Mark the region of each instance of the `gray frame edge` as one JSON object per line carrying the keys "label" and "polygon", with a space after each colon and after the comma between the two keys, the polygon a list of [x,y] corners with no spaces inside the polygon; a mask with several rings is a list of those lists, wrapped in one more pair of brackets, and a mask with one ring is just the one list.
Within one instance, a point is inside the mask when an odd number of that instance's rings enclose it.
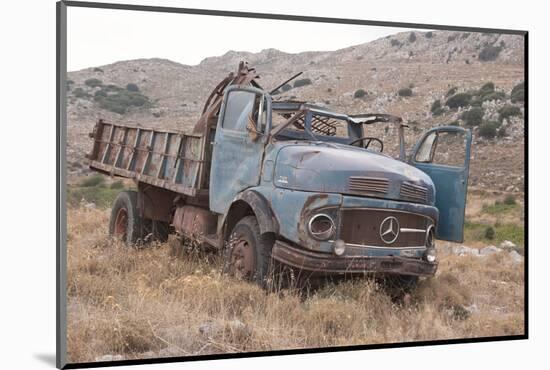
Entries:
{"label": "gray frame edge", "polygon": [[57,179],[56,194],[57,209],[56,218],[57,235],[56,240],[56,368],[62,369],[67,363],[67,287],[66,283],[67,279],[67,247],[66,243],[67,227],[66,190],[66,138],[67,116],[66,104],[67,34],[67,5],[59,0],[56,4],[56,86],[57,93],[56,102],[56,175]]}

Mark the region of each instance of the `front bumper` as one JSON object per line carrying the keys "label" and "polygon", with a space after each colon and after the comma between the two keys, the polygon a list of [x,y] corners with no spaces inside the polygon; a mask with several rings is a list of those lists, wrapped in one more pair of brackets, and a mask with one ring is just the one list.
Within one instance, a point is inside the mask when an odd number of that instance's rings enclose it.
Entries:
{"label": "front bumper", "polygon": [[381,256],[377,257],[357,256],[343,256],[339,257],[329,253],[316,252],[294,247],[282,241],[276,241],[272,251],[272,255],[274,259],[286,265],[302,270],[323,274],[333,275],[374,273],[407,275],[428,277],[434,275],[437,269],[438,262],[431,263],[420,259],[395,256]]}

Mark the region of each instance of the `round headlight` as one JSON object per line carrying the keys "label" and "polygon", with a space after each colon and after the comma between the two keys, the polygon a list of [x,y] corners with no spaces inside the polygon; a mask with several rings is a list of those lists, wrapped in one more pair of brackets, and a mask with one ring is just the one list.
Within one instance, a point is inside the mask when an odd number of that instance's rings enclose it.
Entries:
{"label": "round headlight", "polygon": [[326,240],[333,236],[335,230],[335,226],[334,222],[331,217],[325,214],[317,214],[310,219],[308,226],[309,231],[312,237],[318,240]]}

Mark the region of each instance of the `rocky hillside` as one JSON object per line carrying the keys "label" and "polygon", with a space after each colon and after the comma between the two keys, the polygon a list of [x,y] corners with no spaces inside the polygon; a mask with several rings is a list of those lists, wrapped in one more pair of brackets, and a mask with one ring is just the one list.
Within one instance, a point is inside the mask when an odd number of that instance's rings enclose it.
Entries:
{"label": "rocky hillside", "polygon": [[[408,146],[412,146],[423,132],[434,125],[449,124],[472,127],[474,134],[470,185],[484,189],[514,192],[523,190],[523,168],[524,126],[523,87],[524,59],[523,38],[519,36],[439,31],[429,32],[403,32],[367,43],[329,52],[308,52],[289,54],[273,49],[266,49],[258,53],[230,51],[223,55],[204,59],[198,66],[188,66],[162,59],[145,59],[126,61],[68,73],[68,154],[71,174],[82,173],[82,163],[91,143],[87,135],[99,117],[114,122],[122,121],[187,130],[193,126],[211,89],[243,60],[256,67],[261,76],[260,85],[269,90],[297,72],[304,71],[303,75],[281,90],[274,98],[304,100],[327,106],[337,111],[349,113],[380,112],[400,115],[409,123]],[[382,136],[390,151],[395,150],[395,132],[390,128],[375,128],[373,134]]]}

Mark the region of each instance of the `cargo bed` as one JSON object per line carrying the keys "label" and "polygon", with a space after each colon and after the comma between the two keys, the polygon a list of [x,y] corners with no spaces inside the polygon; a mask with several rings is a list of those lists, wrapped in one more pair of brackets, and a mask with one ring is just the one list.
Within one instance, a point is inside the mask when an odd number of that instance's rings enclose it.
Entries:
{"label": "cargo bed", "polygon": [[114,124],[99,119],[91,135],[94,139],[93,150],[89,156],[91,169],[114,176],[120,176],[190,196],[204,195],[208,193],[209,157],[204,135],[188,134],[175,130],[155,129],[142,127],[138,125],[124,124],[120,123]]}

